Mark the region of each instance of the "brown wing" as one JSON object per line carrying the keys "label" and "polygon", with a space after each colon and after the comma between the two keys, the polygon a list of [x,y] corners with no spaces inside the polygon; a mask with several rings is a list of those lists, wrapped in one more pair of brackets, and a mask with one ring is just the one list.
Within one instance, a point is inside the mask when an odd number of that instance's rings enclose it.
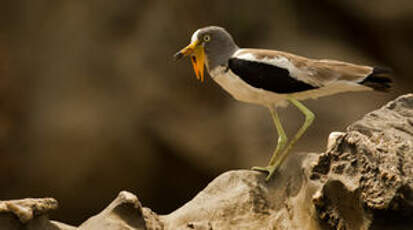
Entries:
{"label": "brown wing", "polygon": [[373,72],[373,67],[358,65],[350,63],[332,60],[323,59],[323,60],[312,59],[280,51],[260,49],[243,49],[236,54],[238,57],[247,54],[251,54],[257,62],[263,62],[267,64],[272,64],[281,68],[287,68],[284,63],[280,64],[273,60],[278,60],[281,58],[286,58],[291,64],[293,66],[288,68],[292,77],[310,84],[321,87],[338,81],[342,81],[358,83],[363,81],[367,76]]}

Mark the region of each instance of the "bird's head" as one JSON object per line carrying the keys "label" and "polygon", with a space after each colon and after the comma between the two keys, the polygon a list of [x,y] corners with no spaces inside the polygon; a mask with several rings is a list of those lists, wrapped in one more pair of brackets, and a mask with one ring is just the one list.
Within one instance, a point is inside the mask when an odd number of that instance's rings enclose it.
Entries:
{"label": "bird's head", "polygon": [[238,48],[234,41],[232,37],[224,28],[215,26],[209,26],[197,30],[192,36],[190,44],[175,54],[175,58],[176,60],[180,59],[185,56],[190,56],[191,60],[197,79],[204,81],[204,65],[206,65],[208,70],[211,70],[220,65],[225,65],[229,59],[232,55]]}

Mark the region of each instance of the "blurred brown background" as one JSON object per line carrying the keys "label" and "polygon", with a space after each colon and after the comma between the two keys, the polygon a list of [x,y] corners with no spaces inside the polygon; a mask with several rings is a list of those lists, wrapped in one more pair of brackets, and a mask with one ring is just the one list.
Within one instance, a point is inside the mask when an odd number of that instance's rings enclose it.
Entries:
{"label": "blurred brown background", "polygon": [[[76,0],[68,1],[46,0],[2,0],[0,7],[0,199],[52,196],[59,200],[60,208],[52,218],[73,224],[78,224],[104,207],[123,189],[136,193],[144,205],[162,214],[172,211],[190,199],[214,177],[227,170],[265,164],[274,149],[276,137],[271,118],[265,108],[236,102],[209,78],[204,85],[196,80],[189,61],[174,63],[171,56],[188,43],[193,32],[200,26],[219,25],[227,28],[241,47],[256,47],[277,49],[315,58],[329,58],[371,65],[390,66],[395,72],[395,88],[391,94],[374,93],[359,93],[345,94],[304,102],[318,115],[314,124],[293,151],[323,151],[329,131],[339,130],[398,95],[413,91],[413,2],[409,0],[390,1],[324,0],[233,1],[209,0],[202,1],[120,0]],[[303,116],[295,109],[290,107],[279,111],[288,133],[292,135],[303,122]]]}

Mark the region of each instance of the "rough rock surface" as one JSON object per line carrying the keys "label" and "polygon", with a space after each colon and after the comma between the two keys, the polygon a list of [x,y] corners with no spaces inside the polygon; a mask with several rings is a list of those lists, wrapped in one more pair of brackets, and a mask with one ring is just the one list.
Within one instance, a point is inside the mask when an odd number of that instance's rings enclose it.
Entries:
{"label": "rough rock surface", "polygon": [[58,205],[57,201],[53,198],[49,198],[37,199],[28,198],[20,200],[0,201],[0,229],[4,230],[13,229],[26,229],[59,230],[70,230],[76,228],[60,223],[54,222],[50,222],[47,217],[47,214],[51,211],[57,209]]}
{"label": "rough rock surface", "polygon": [[299,166],[305,165],[310,163],[309,159],[315,160],[315,155],[310,155],[306,157],[302,154],[289,159],[283,167],[274,177],[269,183],[265,182],[263,174],[249,170],[231,171],[223,174],[217,178],[211,183],[191,201],[176,211],[166,216],[162,216],[161,219],[165,224],[166,229],[272,229],[276,228],[281,229],[303,229],[303,223],[307,229],[320,229],[318,221],[314,218],[316,213],[312,204],[307,202],[316,191],[317,185],[305,178],[308,178],[310,171]]}
{"label": "rough rock surface", "polygon": [[311,178],[323,184],[319,193],[314,196],[313,201],[317,210],[319,218],[330,227],[340,229],[366,229],[370,226],[375,229],[383,229],[387,223],[390,229],[411,229],[413,225],[411,218],[413,214],[413,94],[409,94],[389,103],[382,108],[368,114],[361,120],[348,127],[347,133],[333,133],[327,152],[320,155],[317,163],[314,167]]}
{"label": "rough rock surface", "polygon": [[56,200],[52,198],[36,199],[26,198],[28,199],[6,201],[0,202],[0,213],[12,213],[16,215],[22,223],[26,223],[34,218],[35,215],[42,215],[47,213],[48,211],[57,209],[58,204]]}
{"label": "rough rock surface", "polygon": [[247,170],[237,170],[224,173],[211,182],[206,188],[185,205],[168,215],[159,216],[147,208],[143,207],[136,196],[127,192],[121,192],[109,206],[99,214],[89,219],[77,228],[47,219],[47,213],[57,208],[57,202],[53,199],[30,199],[0,202],[0,229],[18,229],[87,230],[124,229],[128,230],[147,229],[195,229],[199,230],[226,229],[368,229],[380,230],[385,229],[413,229],[413,93],[398,98],[376,111],[369,113],[361,120],[348,127],[347,132],[332,132],[329,138],[326,152],[319,154],[310,153],[302,154],[292,153],[270,181],[265,183],[263,173]]}
{"label": "rough rock surface", "polygon": [[100,230],[104,229],[117,230],[140,230],[149,229],[158,230],[163,229],[163,226],[158,219],[158,216],[149,209],[147,208],[143,208],[141,204],[135,195],[125,191],[119,193],[118,197],[104,210],[99,214],[89,219],[80,226],[78,230]]}

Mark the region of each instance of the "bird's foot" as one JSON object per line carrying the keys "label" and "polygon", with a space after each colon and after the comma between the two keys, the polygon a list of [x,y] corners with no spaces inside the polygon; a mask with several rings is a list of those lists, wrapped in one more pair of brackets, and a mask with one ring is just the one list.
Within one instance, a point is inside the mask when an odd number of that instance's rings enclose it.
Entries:
{"label": "bird's foot", "polygon": [[277,167],[274,165],[268,165],[270,166],[262,167],[252,167],[252,171],[253,170],[261,172],[264,172],[268,174],[265,179],[267,181],[269,181],[272,176],[276,170]]}

